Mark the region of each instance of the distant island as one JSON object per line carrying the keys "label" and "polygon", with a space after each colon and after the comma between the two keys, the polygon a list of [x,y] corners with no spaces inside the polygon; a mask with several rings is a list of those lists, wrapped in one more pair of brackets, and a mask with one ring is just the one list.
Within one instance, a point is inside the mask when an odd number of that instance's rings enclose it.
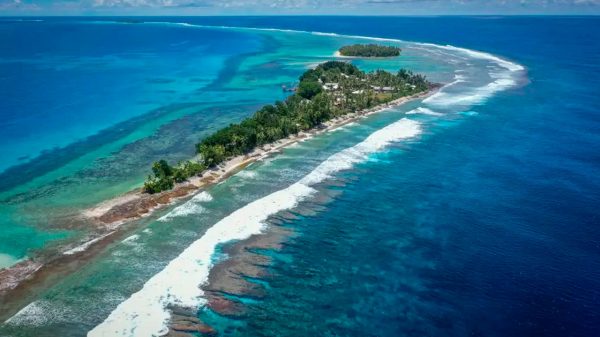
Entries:
{"label": "distant island", "polygon": [[338,51],[340,56],[357,57],[395,57],[400,55],[401,49],[397,47],[393,46],[386,46],[374,44],[355,44],[342,47]]}
{"label": "distant island", "polygon": [[152,167],[152,173],[144,183],[144,192],[151,194],[171,190],[176,183],[181,183],[192,177],[201,176],[206,171],[212,169],[233,158],[247,155],[259,147],[271,145],[278,141],[317,127],[327,121],[366,110],[401,99],[427,92],[434,87],[424,76],[402,69],[395,74],[382,70],[366,73],[349,63],[337,61],[329,61],[307,71],[300,77],[298,86],[284,102],[277,101],[274,105],[266,105],[250,117],[237,124],[232,124],[215,132],[196,145],[198,159],[183,162],[173,166],[162,160],[155,162]]}

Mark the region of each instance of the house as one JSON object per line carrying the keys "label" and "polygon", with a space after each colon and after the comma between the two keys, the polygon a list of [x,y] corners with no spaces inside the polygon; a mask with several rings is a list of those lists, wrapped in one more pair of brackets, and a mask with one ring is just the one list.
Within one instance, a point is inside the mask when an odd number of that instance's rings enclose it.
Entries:
{"label": "house", "polygon": [[375,91],[379,93],[390,92],[396,91],[395,90],[395,88],[391,87],[385,87],[375,86],[371,86],[371,88]]}
{"label": "house", "polygon": [[327,91],[328,90],[335,90],[339,89],[339,84],[337,83],[326,83],[323,85],[323,89]]}

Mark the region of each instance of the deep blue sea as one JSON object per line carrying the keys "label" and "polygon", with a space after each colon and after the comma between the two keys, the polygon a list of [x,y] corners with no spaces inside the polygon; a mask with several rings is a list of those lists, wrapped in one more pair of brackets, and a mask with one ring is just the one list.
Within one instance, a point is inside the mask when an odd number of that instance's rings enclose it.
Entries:
{"label": "deep blue sea", "polygon": [[321,31],[448,44],[486,51],[512,59],[527,67],[530,83],[515,91],[502,93],[477,108],[478,115],[459,126],[431,136],[427,141],[411,147],[409,153],[391,153],[382,161],[365,164],[357,178],[342,188],[343,194],[315,216],[303,218],[290,224],[302,233],[281,251],[288,257],[275,264],[267,299],[251,306],[250,327],[242,334],[260,336],[589,336],[600,335],[600,62],[600,19],[595,17],[433,17],[429,18],[278,18],[212,19],[203,22]]}
{"label": "deep blue sea", "polygon": [[[56,20],[42,25],[35,22],[0,22],[0,42],[7,47],[0,50],[2,82],[2,114],[4,121],[0,132],[5,160],[0,165],[0,171],[33,158],[44,152],[63,147],[113,125],[174,102],[181,103],[189,100],[190,92],[210,83],[222,69],[227,57],[252,50],[254,41],[225,32],[200,33],[184,29],[166,29],[160,26],[140,28],[134,25],[79,24],[74,20]],[[191,38],[203,41],[190,46]],[[194,88],[189,82],[196,83]]]}
{"label": "deep blue sea", "polygon": [[[239,95],[235,102],[219,89],[219,79],[226,77],[227,71],[240,55],[256,52],[261,44],[260,39],[243,33],[211,30],[193,30],[177,26],[131,24],[69,18],[34,20],[17,20],[6,18],[0,20],[0,116],[0,152],[3,158],[0,170],[0,268],[15,263],[55,240],[76,235],[56,228],[57,219],[73,212],[73,206],[85,207],[130,189],[144,179],[149,163],[168,154],[176,161],[193,155],[193,141],[183,142],[184,133],[169,142],[169,136],[163,136],[159,145],[148,146],[148,137],[169,122],[200,111],[210,122],[198,122],[188,133],[211,131],[255,108],[247,108],[233,112],[233,104],[251,106],[257,102],[266,103],[274,99],[272,95],[261,94],[261,86],[255,86],[253,95]],[[229,113],[220,123],[218,108],[231,103]],[[270,90],[279,98],[282,92]]]}
{"label": "deep blue sea", "polygon": [[[246,308],[242,317],[222,317],[204,309],[198,317],[214,325],[225,336],[600,336],[600,17],[518,17],[485,16],[477,17],[246,17],[146,18],[150,21],[169,21],[205,25],[286,29],[377,37],[455,46],[488,52],[526,67],[519,83],[457,111],[438,105],[445,117],[405,115],[424,126],[418,138],[392,145],[314,185],[329,197],[303,205],[309,210],[277,219],[278,225],[295,232],[280,248],[261,253],[273,258],[266,276],[251,281],[264,288],[264,297],[237,298]],[[53,78],[56,68],[34,73],[25,68],[16,68],[6,59],[32,57],[31,62],[51,62],[57,58],[41,40],[17,52],[1,50],[0,73],[11,80],[2,80],[2,119],[14,122],[0,124],[0,148],[5,156],[5,167],[28,160],[41,151],[59,147],[118,123],[170,104],[203,101],[189,92],[211,93],[220,106],[233,103],[233,99],[217,100],[228,93],[237,99],[234,106],[200,113],[192,122],[221,125],[251,113],[257,104],[275,99],[282,93],[263,94],[302,72],[298,64],[316,61],[308,56],[289,56],[289,51],[310,50],[313,56],[336,47],[335,43],[315,37],[259,37],[235,30],[193,31],[152,26],[143,32],[127,25],[122,46],[112,31],[97,37],[102,43],[86,44],[82,33],[77,43],[87,61],[112,69],[86,75],[78,71],[66,82],[64,72]],[[245,205],[300,179],[331,156],[401,118],[384,114],[356,126],[284,151],[280,158],[250,168],[250,172],[215,187],[195,208],[176,208],[162,218],[146,222],[127,242],[113,246],[92,263],[39,296],[40,300],[15,322],[29,327],[5,330],[16,336],[78,336],[100,324],[121,302],[130,305],[123,312],[146,302],[125,301],[156,274],[220,220]],[[98,108],[118,107],[122,114],[106,116],[86,104],[84,113],[61,114],[63,101],[54,93],[98,96]],[[46,99],[31,107],[27,117],[12,118],[11,111],[30,91],[44,89]],[[441,66],[420,64],[408,47],[406,67],[416,67],[440,81],[451,82]],[[0,39],[34,40],[50,31],[9,32],[2,26]],[[199,70],[188,63],[181,72],[167,62],[182,62],[181,47],[203,64],[211,64]],[[139,177],[148,162],[176,146],[161,147],[154,142],[140,144],[163,149],[133,164]],[[220,57],[210,58],[201,49],[182,47],[189,41],[206,41],[203,48],[219,50]],[[157,56],[161,59],[145,62],[161,70],[136,67],[136,58]],[[105,58],[125,48],[130,51],[116,63]],[[129,67],[123,83],[112,83],[121,70],[118,66]],[[53,126],[74,118],[71,128],[55,132]],[[210,86],[218,78],[232,87],[217,90]],[[237,67],[238,75],[223,73],[227,67]],[[177,284],[197,286],[197,280],[184,280]],[[85,87],[91,75],[100,85]],[[138,109],[122,109],[121,99]],[[205,106],[177,117],[193,116]],[[245,92],[254,84],[265,90]],[[210,128],[187,132],[193,137]],[[73,30],[57,27],[64,36]],[[244,90],[233,88],[243,80]],[[285,61],[266,62],[269,57]],[[74,47],[65,36],[65,46]]]}

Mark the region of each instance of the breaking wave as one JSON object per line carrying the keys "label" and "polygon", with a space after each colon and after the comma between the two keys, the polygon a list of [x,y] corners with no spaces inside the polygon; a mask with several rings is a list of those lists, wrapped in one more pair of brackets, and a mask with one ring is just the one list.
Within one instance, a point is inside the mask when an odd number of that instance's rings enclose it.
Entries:
{"label": "breaking wave", "polygon": [[177,207],[165,215],[158,219],[158,221],[165,222],[173,218],[203,213],[206,209],[200,203],[208,202],[212,200],[212,196],[204,191],[195,196],[191,199],[185,203]]}
{"label": "breaking wave", "polygon": [[167,325],[170,315],[168,307],[172,305],[187,307],[197,307],[203,304],[201,285],[207,280],[212,266],[211,258],[218,244],[236,240],[242,240],[263,231],[268,217],[279,212],[291,209],[317,191],[311,186],[327,179],[336,172],[348,169],[360,162],[367,160],[369,155],[378,151],[393,142],[417,136],[421,131],[419,123],[405,118],[376,131],[362,142],[331,156],[297,183],[250,203],[227,216],[210,228],[201,238],[194,242],[160,272],[146,282],[142,289],[120,304],[105,321],[89,332],[87,336],[157,336],[167,333],[168,329]]}
{"label": "breaking wave", "polygon": [[405,113],[408,115],[417,114],[421,114],[435,116],[443,116],[443,113],[437,112],[432,110],[428,108],[422,107],[420,107],[407,112]]}
{"label": "breaking wave", "polygon": [[440,91],[429,97],[423,100],[423,102],[429,105],[445,107],[452,105],[458,105],[469,106],[483,103],[487,99],[496,93],[507,89],[516,85],[517,83],[515,79],[508,77],[500,78],[482,87],[472,89],[464,94],[459,94]]}
{"label": "breaking wave", "polygon": [[64,255],[73,255],[82,252],[86,250],[92,245],[97,242],[115,233],[115,231],[111,231],[111,232],[90,240],[80,245],[68,250],[63,252]]}

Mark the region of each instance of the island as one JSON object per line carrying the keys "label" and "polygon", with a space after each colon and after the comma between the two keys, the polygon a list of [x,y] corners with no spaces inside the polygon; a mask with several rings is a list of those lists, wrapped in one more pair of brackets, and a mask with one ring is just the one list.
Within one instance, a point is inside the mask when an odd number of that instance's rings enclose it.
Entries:
{"label": "island", "polygon": [[338,52],[339,56],[352,57],[364,57],[369,58],[380,57],[395,57],[400,55],[401,49],[398,47],[392,46],[388,46],[373,44],[355,44],[353,45],[343,46]]}
{"label": "island", "polygon": [[185,161],[173,166],[161,159],[152,165],[152,173],[147,179],[143,187],[144,192],[152,194],[170,190],[178,183],[182,183],[193,177],[201,176],[207,171],[216,169],[220,165],[237,157],[245,157],[258,148],[271,145],[276,142],[321,126],[324,122],[345,117],[404,98],[427,92],[434,87],[424,76],[402,69],[395,73],[379,70],[367,73],[363,72],[351,63],[338,61],[328,61],[302,74],[293,94],[284,101],[279,101],[272,105],[266,105],[249,117],[236,124],[232,124],[213,133],[196,144],[197,159]]}

